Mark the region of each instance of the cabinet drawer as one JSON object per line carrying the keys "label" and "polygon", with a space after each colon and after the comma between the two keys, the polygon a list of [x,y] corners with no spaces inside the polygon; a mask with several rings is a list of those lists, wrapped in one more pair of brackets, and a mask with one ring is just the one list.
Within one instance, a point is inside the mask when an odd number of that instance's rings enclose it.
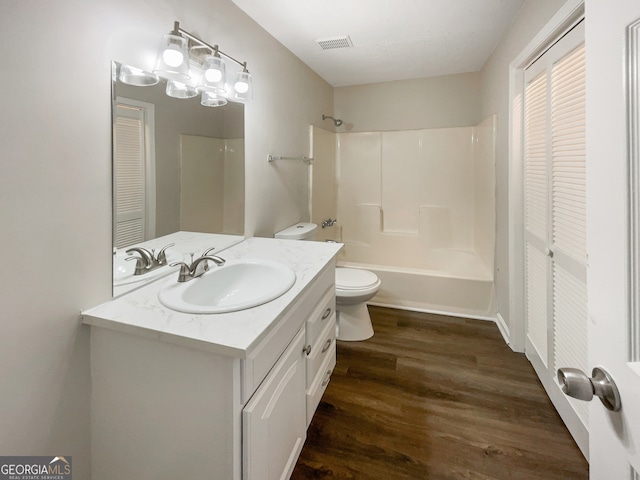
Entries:
{"label": "cabinet drawer", "polygon": [[306,361],[306,387],[309,388],[313,382],[325,358],[330,355],[335,349],[335,328],[336,316],[334,311],[329,318],[325,320],[326,324],[324,329],[311,346],[311,350],[307,356]]}
{"label": "cabinet drawer", "polygon": [[335,312],[335,286],[332,281],[331,285],[324,293],[321,299],[315,307],[306,322],[306,339],[307,345],[313,345],[318,337],[330,321]]}
{"label": "cabinet drawer", "polygon": [[319,370],[310,388],[307,390],[306,397],[307,428],[311,421],[319,403],[325,391],[330,380],[331,375],[336,364],[336,342],[334,341],[331,346],[324,361],[321,365]]}

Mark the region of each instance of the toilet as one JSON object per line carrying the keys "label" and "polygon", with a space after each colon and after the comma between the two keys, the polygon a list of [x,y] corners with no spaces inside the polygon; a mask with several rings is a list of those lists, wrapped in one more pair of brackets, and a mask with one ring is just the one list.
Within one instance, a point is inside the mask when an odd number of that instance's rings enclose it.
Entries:
{"label": "toilet", "polygon": [[374,332],[366,303],[376,295],[381,286],[381,281],[375,273],[364,269],[336,267],[336,309],[338,313],[338,339],[349,341],[361,341],[372,337]]}
{"label": "toilet", "polygon": [[[381,287],[381,281],[374,272],[358,268],[337,267],[335,275],[337,323],[337,339],[348,341],[361,341],[372,337],[374,333],[366,302],[373,298]],[[275,234],[275,238],[295,240],[315,240],[316,236],[317,225],[312,223],[297,223]]]}

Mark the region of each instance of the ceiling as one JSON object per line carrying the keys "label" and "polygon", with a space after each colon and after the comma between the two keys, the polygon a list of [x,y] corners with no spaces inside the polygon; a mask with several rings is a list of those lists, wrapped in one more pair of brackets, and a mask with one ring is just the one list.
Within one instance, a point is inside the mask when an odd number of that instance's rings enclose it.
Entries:
{"label": "ceiling", "polygon": [[[273,0],[231,0],[240,8],[329,83],[334,87],[480,71],[515,17],[524,0]],[[348,35],[354,47],[323,50],[315,40],[337,37],[343,37]]]}

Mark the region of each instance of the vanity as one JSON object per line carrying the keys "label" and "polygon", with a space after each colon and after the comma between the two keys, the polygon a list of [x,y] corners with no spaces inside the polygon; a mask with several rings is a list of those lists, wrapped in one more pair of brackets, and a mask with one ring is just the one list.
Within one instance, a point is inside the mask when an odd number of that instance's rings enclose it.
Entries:
{"label": "vanity", "polygon": [[[249,238],[219,253],[225,260],[272,261],[288,266],[295,272],[295,281],[288,291],[272,301],[249,309],[215,314],[184,313],[167,308],[158,300],[158,294],[168,283],[177,281],[177,271],[83,313],[82,322],[91,326],[92,424],[92,460],[94,480],[129,479],[177,479],[264,480],[289,478],[305,441],[307,428],[330,379],[336,360],[335,327],[335,261],[342,244],[258,238]],[[210,246],[203,237],[202,251]]]}

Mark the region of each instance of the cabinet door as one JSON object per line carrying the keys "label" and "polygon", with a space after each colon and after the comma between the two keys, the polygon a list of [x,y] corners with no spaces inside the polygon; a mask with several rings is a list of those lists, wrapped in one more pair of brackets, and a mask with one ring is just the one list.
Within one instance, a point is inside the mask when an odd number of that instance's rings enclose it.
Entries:
{"label": "cabinet door", "polygon": [[298,333],[247,405],[243,412],[243,480],[285,480],[290,477],[306,438],[305,360],[303,351],[305,335],[304,327]]}

